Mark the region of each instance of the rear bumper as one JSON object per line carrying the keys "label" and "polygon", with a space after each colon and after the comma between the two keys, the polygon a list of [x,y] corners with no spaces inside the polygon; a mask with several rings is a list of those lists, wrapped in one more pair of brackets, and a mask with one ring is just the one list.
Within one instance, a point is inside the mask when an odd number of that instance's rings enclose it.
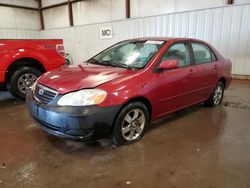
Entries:
{"label": "rear bumper", "polygon": [[112,126],[114,120],[121,106],[116,106],[101,108],[97,106],[75,107],[64,107],[52,105],[44,105],[35,100],[31,91],[28,91],[26,98],[26,104],[31,116],[35,119],[37,123],[42,129],[48,133],[62,138],[69,139],[87,141],[93,140],[103,136],[105,134],[110,133]]}

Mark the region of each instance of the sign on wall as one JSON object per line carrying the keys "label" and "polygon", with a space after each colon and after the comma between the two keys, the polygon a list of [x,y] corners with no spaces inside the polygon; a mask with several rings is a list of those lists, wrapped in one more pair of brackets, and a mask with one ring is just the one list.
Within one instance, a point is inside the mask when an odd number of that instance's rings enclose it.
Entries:
{"label": "sign on wall", "polygon": [[104,28],[100,28],[100,38],[103,39],[112,39],[112,35],[113,35],[112,31],[112,27],[102,27]]}

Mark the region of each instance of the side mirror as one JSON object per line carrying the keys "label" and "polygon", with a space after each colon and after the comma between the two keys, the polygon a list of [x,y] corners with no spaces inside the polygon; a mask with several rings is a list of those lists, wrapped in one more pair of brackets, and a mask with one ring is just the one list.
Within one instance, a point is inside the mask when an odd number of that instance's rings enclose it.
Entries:
{"label": "side mirror", "polygon": [[179,61],[174,59],[170,59],[168,60],[163,60],[160,64],[158,68],[162,70],[169,69],[173,69],[178,68],[179,64]]}

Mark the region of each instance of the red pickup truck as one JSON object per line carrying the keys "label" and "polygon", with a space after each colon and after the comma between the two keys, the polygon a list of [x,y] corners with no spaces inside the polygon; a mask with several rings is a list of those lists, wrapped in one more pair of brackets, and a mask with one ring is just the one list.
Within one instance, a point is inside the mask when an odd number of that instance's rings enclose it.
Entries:
{"label": "red pickup truck", "polygon": [[42,73],[58,68],[65,64],[65,53],[62,39],[31,40],[5,39],[0,39],[0,84],[7,87],[8,91],[14,96],[23,99],[25,98],[27,88],[29,88]]}

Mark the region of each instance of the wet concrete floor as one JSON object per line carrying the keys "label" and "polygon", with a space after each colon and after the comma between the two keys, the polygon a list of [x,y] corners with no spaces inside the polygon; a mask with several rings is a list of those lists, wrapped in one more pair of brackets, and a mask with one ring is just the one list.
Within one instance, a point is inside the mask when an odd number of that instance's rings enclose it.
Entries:
{"label": "wet concrete floor", "polygon": [[226,91],[223,104],[216,108],[208,108],[201,105],[193,107],[171,115],[165,119],[154,123],[141,141],[131,145],[116,147],[111,144],[109,139],[105,139],[89,144],[66,141],[48,135],[35,125],[28,113],[23,102],[11,97],[5,92],[0,92],[0,187],[85,187],[151,187],[169,187],[173,188],[184,187],[221,188],[250,187],[250,81],[233,81],[230,89]]}

